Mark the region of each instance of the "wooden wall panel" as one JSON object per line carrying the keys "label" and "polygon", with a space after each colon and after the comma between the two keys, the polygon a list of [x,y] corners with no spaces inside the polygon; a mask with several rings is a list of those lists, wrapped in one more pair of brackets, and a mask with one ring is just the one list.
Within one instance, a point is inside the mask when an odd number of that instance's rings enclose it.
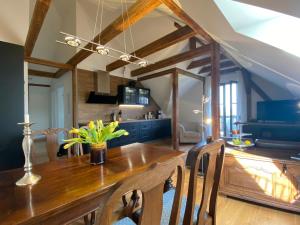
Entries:
{"label": "wooden wall panel", "polygon": [[[110,113],[115,112],[119,112],[120,109],[118,105],[108,104],[91,104],[85,103],[89,95],[90,91],[93,91],[95,87],[94,74],[92,71],[83,70],[77,69],[78,77],[78,119],[79,123],[86,123],[90,120],[101,119],[107,122],[110,118]],[[152,103],[148,106],[143,108],[125,108],[127,109],[122,108],[123,117],[132,119],[141,118],[147,112],[152,111],[150,112],[157,111],[159,108],[151,98],[150,103]],[[117,95],[117,89],[118,85],[127,84],[129,80],[121,77],[111,76],[110,81],[110,85],[111,89],[110,94],[113,95]]]}

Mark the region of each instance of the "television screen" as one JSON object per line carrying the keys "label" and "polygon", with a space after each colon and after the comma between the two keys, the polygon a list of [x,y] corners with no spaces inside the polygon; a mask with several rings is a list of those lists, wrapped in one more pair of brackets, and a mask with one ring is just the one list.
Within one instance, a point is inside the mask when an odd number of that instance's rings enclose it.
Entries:
{"label": "television screen", "polygon": [[257,105],[257,120],[263,121],[267,121],[288,122],[300,122],[300,100],[280,100],[276,101],[268,101],[258,102]]}

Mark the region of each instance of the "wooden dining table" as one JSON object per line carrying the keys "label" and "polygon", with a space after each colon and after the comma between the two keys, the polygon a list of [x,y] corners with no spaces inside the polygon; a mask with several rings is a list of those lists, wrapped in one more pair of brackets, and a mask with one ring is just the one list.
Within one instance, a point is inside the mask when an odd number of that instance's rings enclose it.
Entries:
{"label": "wooden dining table", "polygon": [[95,166],[89,164],[89,155],[65,159],[33,166],[33,172],[42,176],[42,178],[36,185],[21,187],[16,186],[15,183],[24,173],[23,168],[0,172],[0,224],[43,224],[60,225],[71,221],[95,210],[103,201],[103,199],[109,195],[115,184],[124,179],[133,175],[147,170],[152,164],[169,160],[175,157],[183,157],[184,153],[167,148],[155,146],[148,144],[135,143],[125,146],[114,148],[108,150],[107,159],[104,164]]}

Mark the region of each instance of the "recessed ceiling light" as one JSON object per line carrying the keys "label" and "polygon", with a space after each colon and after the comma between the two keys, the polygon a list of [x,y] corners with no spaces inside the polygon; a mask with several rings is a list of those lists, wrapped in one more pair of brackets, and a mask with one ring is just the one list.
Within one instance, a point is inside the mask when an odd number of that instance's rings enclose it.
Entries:
{"label": "recessed ceiling light", "polygon": [[100,45],[96,47],[97,52],[102,55],[107,55],[109,53],[109,49],[104,46]]}
{"label": "recessed ceiling light", "polygon": [[78,39],[74,37],[70,36],[66,36],[65,39],[66,44],[68,44],[70,46],[74,47],[78,47],[81,43],[82,42]]}

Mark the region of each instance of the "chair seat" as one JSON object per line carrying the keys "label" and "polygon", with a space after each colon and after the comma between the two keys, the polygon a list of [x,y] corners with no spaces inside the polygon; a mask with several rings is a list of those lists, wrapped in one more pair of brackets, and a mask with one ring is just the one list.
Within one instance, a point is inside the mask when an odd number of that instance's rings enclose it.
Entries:
{"label": "chair seat", "polygon": [[[175,190],[171,190],[163,194],[163,208],[161,221],[161,225],[168,225],[169,223],[170,218],[171,214],[175,192]],[[186,197],[183,197],[181,206],[180,215],[179,225],[182,225],[187,201]],[[198,222],[197,221],[197,214],[199,210],[199,205],[197,205],[195,206],[194,215],[194,223]]]}
{"label": "chair seat", "polygon": [[126,217],[114,223],[113,225],[136,225],[130,218]]}

